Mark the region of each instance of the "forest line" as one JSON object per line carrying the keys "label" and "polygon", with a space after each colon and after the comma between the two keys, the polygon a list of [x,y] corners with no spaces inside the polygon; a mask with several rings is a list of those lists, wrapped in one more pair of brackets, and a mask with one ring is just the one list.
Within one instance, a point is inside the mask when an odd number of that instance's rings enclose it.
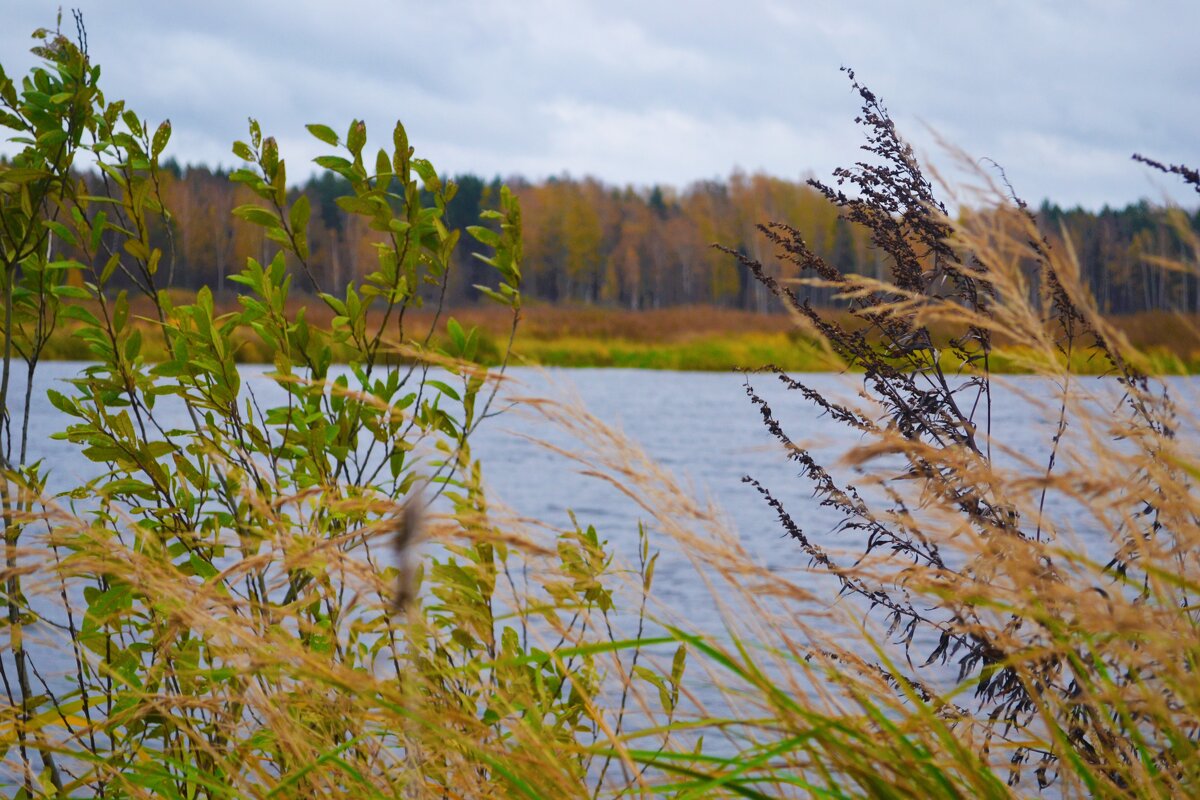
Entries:
{"label": "forest line", "polygon": [[[784,221],[798,229],[819,256],[851,273],[883,277],[888,263],[863,227],[840,218],[837,209],[818,190],[800,181],[736,172],[724,181],[698,181],[683,189],[618,187],[590,178],[552,178],[538,182],[510,177],[506,182],[522,203],[524,230],[523,282],[526,299],[558,304],[584,304],[636,311],[703,304],[756,312],[781,310],[778,302],[713,243],[729,246],[760,261],[782,278],[800,277],[774,257],[773,245],[755,229],[760,222]],[[1078,256],[1085,281],[1103,313],[1122,315],[1153,311],[1200,312],[1200,282],[1195,274],[1161,269],[1160,262],[1182,259],[1189,250],[1180,228],[1200,231],[1200,211],[1172,211],[1141,201],[1119,209],[1063,209],[1045,201],[1035,213],[1043,232],[1053,241],[1066,234]],[[241,269],[247,257],[263,258],[273,247],[260,228],[236,225],[232,210],[257,198],[222,170],[167,161],[160,174],[161,197],[171,216],[170,230],[155,231],[175,288],[232,291],[227,278]],[[307,278],[296,281],[297,290],[343,292],[345,285],[379,268],[375,245],[384,235],[371,229],[369,220],[339,206],[337,198],[349,191],[344,178],[326,171],[290,191],[291,199],[305,193],[314,211],[309,239],[314,287]],[[476,223],[480,210],[494,205],[501,182],[467,174],[453,177],[458,192],[447,206],[445,224],[453,230]],[[474,288],[487,269],[472,256],[478,245],[464,235],[455,255],[445,299],[453,307],[475,305],[482,297]],[[804,285],[797,290],[817,305],[831,305],[832,290]]]}

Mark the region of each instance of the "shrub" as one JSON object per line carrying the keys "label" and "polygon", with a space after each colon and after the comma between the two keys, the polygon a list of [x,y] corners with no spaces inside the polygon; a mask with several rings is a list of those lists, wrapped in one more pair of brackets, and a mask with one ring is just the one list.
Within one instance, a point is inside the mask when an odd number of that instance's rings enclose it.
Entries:
{"label": "shrub", "polygon": [[[443,352],[431,347],[458,232],[441,223],[455,188],[414,152],[399,122],[387,148],[368,159],[364,123],[354,121],[343,136],[320,124],[308,129],[334,152],[316,162],[346,179],[352,191],[337,201],[377,233],[378,264],[341,296],[325,293],[310,265],[307,197],[289,193],[286,160],[255,120],[232,150],[245,164],[231,175],[256,197],[233,213],[278,246],[269,261],[250,260],[231,280],[242,287],[238,311],[219,315],[207,288],[186,302],[168,293],[171,253],[156,237],[171,226],[158,181],[172,126],[150,124],[101,92],[80,23],[78,43],[50,30],[35,33],[44,63],[18,84],[0,72],[1,123],[25,146],[0,172],[0,235],[3,245],[2,493],[5,557],[4,748],[19,795],[228,797],[434,791],[433,786],[479,797],[488,783],[488,742],[536,728],[535,744],[575,735],[583,707],[570,679],[588,680],[592,657],[585,647],[564,665],[562,649],[548,656],[495,617],[493,604],[510,543],[489,524],[469,439],[488,412],[499,376],[474,366],[480,335],[448,320]],[[36,369],[56,325],[68,318],[89,361],[66,391],[49,390],[49,401],[71,422],[63,434],[94,467],[95,479],[51,497],[47,465],[29,458],[28,437]],[[594,531],[579,530],[540,554],[558,565],[541,572],[555,603],[585,610],[607,603],[601,580],[607,564]],[[510,310],[514,327],[520,307],[520,210],[507,190],[472,234],[492,251],[486,260],[497,283],[483,289]],[[426,595],[416,593],[425,570],[410,569],[417,525],[441,495],[452,512],[424,526],[444,532],[445,549],[429,570]],[[562,771],[521,766],[522,743],[505,740],[505,776],[537,786],[553,786]],[[243,381],[234,357],[244,344],[269,352],[273,368],[258,385]],[[333,313],[324,330],[287,298],[298,276]],[[440,305],[426,331],[406,326],[406,313],[430,299]],[[591,636],[565,621],[558,632],[566,650]],[[19,370],[26,385],[24,408],[11,414],[9,399]],[[411,620],[394,619],[394,600],[406,597]],[[76,167],[94,159],[100,177],[86,180]],[[383,555],[402,534],[399,568]],[[516,601],[509,610],[521,619],[538,612]],[[476,663],[484,654],[498,662],[491,670]]]}

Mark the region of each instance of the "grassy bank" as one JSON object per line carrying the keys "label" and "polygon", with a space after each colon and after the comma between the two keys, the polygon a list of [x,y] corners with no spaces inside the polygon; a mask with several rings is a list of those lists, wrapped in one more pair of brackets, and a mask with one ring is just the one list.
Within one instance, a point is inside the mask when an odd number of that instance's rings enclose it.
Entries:
{"label": "grassy bank", "polygon": [[[539,305],[524,309],[513,349],[515,363],[556,367],[599,367],[700,371],[724,371],[774,365],[791,372],[843,371],[847,366],[813,337],[799,332],[790,318],[782,314],[763,314],[710,307],[686,307],[640,311]],[[1149,374],[1200,374],[1200,319],[1159,312],[1111,318],[1116,328],[1124,334],[1141,367]],[[476,361],[490,365],[498,363],[507,342],[511,320],[505,318],[503,309],[486,306],[453,310],[441,316],[433,345],[448,345],[445,321],[450,317],[481,330]],[[1017,343],[998,337],[989,367],[994,372],[1013,375],[1035,371],[1043,361]],[[79,326],[68,319],[53,335],[43,357],[61,360],[90,360],[88,343],[76,335]],[[154,344],[160,340],[149,304],[134,302],[131,322],[143,332],[143,355],[153,362],[166,355]],[[238,335],[234,358],[240,363],[271,363],[275,355],[253,335]],[[303,312],[309,324],[328,331],[333,325],[333,314],[320,301],[293,301],[289,313]],[[407,319],[405,332],[394,326],[389,333],[395,341],[427,330],[434,321],[432,313],[415,309]],[[1080,374],[1104,374],[1110,365],[1079,349],[1070,358],[1071,371]],[[960,365],[948,350],[940,351],[943,368],[958,369]],[[220,314],[237,314],[237,304],[231,299],[217,305]],[[835,312],[830,316],[845,325],[851,319]],[[178,293],[176,302],[190,301],[190,294]],[[1067,357],[1060,354],[1060,364],[1066,365]],[[349,353],[334,356],[345,361]]]}

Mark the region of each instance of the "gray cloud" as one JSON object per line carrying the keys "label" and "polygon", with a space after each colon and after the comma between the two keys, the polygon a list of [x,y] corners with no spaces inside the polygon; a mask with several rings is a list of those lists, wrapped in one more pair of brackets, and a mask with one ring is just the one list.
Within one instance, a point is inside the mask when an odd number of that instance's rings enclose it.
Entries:
{"label": "gray cloud", "polygon": [[[81,0],[94,58],[104,66],[103,87],[152,119],[171,118],[175,132],[171,152],[182,161],[231,164],[230,142],[245,135],[246,116],[256,116],[280,141],[295,178],[322,149],[302,130],[305,122],[322,121],[342,130],[355,116],[366,119],[372,135],[385,142],[395,118],[403,119],[415,144],[445,172],[595,175],[612,182],[683,184],[741,168],[797,178],[857,158],[856,101],[838,67],[849,64],[886,101],[906,134],[934,163],[945,164],[929,128],[974,155],[999,161],[1023,196],[1094,207],[1168,195],[1194,204],[1194,196],[1128,160],[1136,150],[1170,161],[1197,162],[1194,133],[1200,126],[1195,79],[1200,73],[1200,49],[1193,46],[1200,10],[1191,2],[1001,2],[827,3],[766,0],[673,2],[611,0],[604,2],[443,0],[437,3],[351,2],[336,5],[308,0],[216,0],[202,5]],[[54,22],[51,4],[4,0],[0,60],[12,76],[30,68],[28,32]]]}

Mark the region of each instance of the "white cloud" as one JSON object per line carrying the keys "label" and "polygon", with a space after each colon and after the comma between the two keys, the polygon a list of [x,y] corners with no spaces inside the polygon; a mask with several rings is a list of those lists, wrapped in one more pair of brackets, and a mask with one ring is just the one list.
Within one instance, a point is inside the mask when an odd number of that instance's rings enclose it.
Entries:
{"label": "white cloud", "polygon": [[[147,0],[77,0],[86,13],[92,54],[105,68],[104,87],[151,119],[172,118],[175,132],[172,151],[180,160],[231,163],[230,142],[245,135],[245,117],[255,115],[285,145],[294,177],[320,148],[303,133],[304,122],[322,121],[340,128],[359,116],[384,140],[396,118],[403,118],[415,145],[448,172],[596,175],[613,182],[676,183],[727,174],[736,166],[792,177],[858,159],[857,101],[837,67],[849,64],[882,97],[919,149],[930,150],[922,119],[967,151],[1002,162],[1025,197],[1094,206],[1129,201],[1159,191],[1127,156],[1137,150],[1171,161],[1197,162],[1194,133],[1200,126],[1193,76],[1200,74],[1200,49],[1193,46],[1200,8],[1191,2],[1046,4],[1029,0],[959,4],[873,0],[850,4],[770,0],[667,2],[663,0],[527,0],[511,3],[457,0],[428,3],[365,0],[334,5],[314,0],[213,0],[205,5],[152,3]],[[54,24],[52,7],[17,0],[1,0],[0,63],[17,76],[32,65],[27,35],[34,27]]]}
{"label": "white cloud", "polygon": [[546,151],[525,153],[517,158],[518,171],[539,177],[560,173],[566,160],[574,163],[570,173],[601,175],[616,183],[663,183],[681,185],[693,180],[725,176],[734,166],[750,170],[765,170],[795,178],[817,165],[832,167],[835,142],[818,124],[800,131],[778,119],[733,117],[715,109],[707,113],[692,114],[670,109],[639,111],[562,100],[538,108],[539,119],[545,119],[551,132]]}

